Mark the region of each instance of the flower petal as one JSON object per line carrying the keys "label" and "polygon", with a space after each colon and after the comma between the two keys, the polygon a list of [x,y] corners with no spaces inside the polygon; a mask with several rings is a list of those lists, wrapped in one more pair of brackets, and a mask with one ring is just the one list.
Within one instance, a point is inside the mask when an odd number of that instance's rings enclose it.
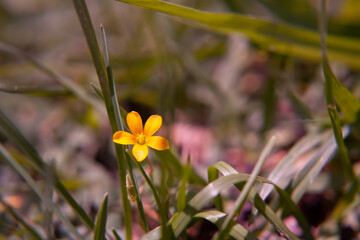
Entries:
{"label": "flower petal", "polygon": [[154,136],[150,137],[147,143],[148,146],[154,149],[159,150],[164,150],[169,149],[169,145],[168,140],[162,137],[158,136]]}
{"label": "flower petal", "polygon": [[143,144],[145,145],[135,144],[132,150],[132,152],[136,160],[139,162],[143,161],[147,156],[148,154],[148,149],[147,145]]}
{"label": "flower petal", "polygon": [[133,111],[129,113],[128,112],[126,119],[128,126],[133,135],[135,136],[138,134],[143,132],[143,125],[141,117],[137,112]]}
{"label": "flower petal", "polygon": [[161,127],[162,123],[162,117],[158,115],[153,115],[149,117],[145,124],[144,130],[144,134],[147,136],[151,136]]}
{"label": "flower petal", "polygon": [[131,134],[127,132],[123,131],[117,131],[113,136],[113,142],[114,142],[118,144],[127,145],[132,145],[136,143],[136,141],[135,137]]}

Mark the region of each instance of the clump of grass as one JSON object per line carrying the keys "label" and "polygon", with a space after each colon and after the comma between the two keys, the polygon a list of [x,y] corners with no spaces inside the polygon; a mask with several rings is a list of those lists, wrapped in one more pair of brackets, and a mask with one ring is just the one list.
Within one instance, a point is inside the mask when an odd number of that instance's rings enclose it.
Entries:
{"label": "clump of grass", "polygon": [[[196,225],[209,221],[216,229],[210,237],[214,239],[261,239],[271,235],[291,239],[312,239],[325,236],[327,224],[335,222],[340,224],[345,215],[359,205],[359,180],[344,138],[351,137],[353,142],[358,143],[357,132],[359,117],[360,101],[336,77],[331,68],[328,57],[342,61],[355,69],[359,68],[360,49],[355,38],[332,33],[327,35],[326,0],[322,1],[319,17],[319,32],[311,22],[306,22],[307,29],[291,24],[300,23],[282,10],[262,1],[266,9],[285,21],[276,23],[242,14],[228,13],[214,13],[156,0],[141,1],[125,0],[120,1],[185,19],[188,24],[221,34],[243,33],[260,48],[271,51],[275,54],[321,62],[324,79],[324,94],[328,115],[324,121],[314,120],[314,126],[287,146],[288,150],[274,167],[268,170],[268,177],[260,176],[269,157],[277,149],[275,135],[267,139],[266,134],[276,119],[277,81],[272,77],[261,101],[264,106],[263,114],[265,119],[257,134],[264,140],[255,148],[260,152],[252,155],[255,163],[250,174],[239,171],[221,159],[207,165],[205,173],[201,175],[195,161],[189,156],[186,164],[178,157],[175,146],[164,138],[156,137],[156,144],[150,140],[163,122],[159,115],[150,117],[144,128],[141,121],[128,120],[129,116],[133,118],[140,114],[129,113],[122,106],[126,105],[117,94],[123,90],[115,73],[120,73],[112,67],[111,54],[104,26],[100,26],[100,47],[97,38],[85,0],[72,0],[85,37],[100,86],[91,84],[95,94],[88,92],[83,86],[52,70],[40,62],[8,44],[0,44],[0,49],[28,62],[60,85],[60,91],[46,88],[37,89],[2,87],[2,92],[29,94],[38,96],[75,98],[84,102],[88,108],[93,109],[107,117],[111,132],[105,134],[109,142],[114,135],[113,148],[118,179],[115,192],[119,194],[121,201],[116,200],[113,192],[105,193],[98,210],[92,215],[85,205],[67,187],[60,171],[45,159],[4,112],[0,111],[0,137],[6,138],[6,142],[0,144],[0,156],[22,179],[36,199],[41,210],[39,220],[25,217],[0,194],[1,209],[18,225],[8,234],[33,239],[56,239],[58,234],[70,239],[132,239],[137,236],[143,239],[187,239],[191,232],[197,231],[198,236],[204,234]],[[174,62],[189,71],[207,91],[203,100],[208,96],[214,97],[216,103],[208,103],[209,107],[220,105],[225,113],[219,113],[220,133],[230,129],[230,142],[239,131],[231,125],[247,117],[236,113],[236,98],[222,89],[209,77],[203,73],[197,58],[173,46],[175,57],[159,48],[157,60],[166,62],[161,73],[177,76],[167,61]],[[312,220],[302,208],[302,200],[325,167],[334,158],[341,169],[342,186],[333,207],[325,215],[326,220],[318,228],[319,235],[315,235],[311,227]],[[289,98],[302,117],[309,118],[317,117],[296,94],[290,91]],[[109,216],[115,209],[121,224],[112,229],[109,225]],[[176,112],[176,101],[163,103],[159,109],[168,107],[167,114]],[[243,8],[226,0],[226,6],[237,13]],[[287,224],[287,219],[295,219],[297,226],[293,228]],[[193,108],[199,116],[204,107],[200,104]],[[150,12],[141,12],[150,20],[157,23]],[[313,9],[309,4],[293,1],[306,9]],[[334,180],[329,180],[322,191],[328,191]],[[245,211],[251,216],[246,221],[240,217]],[[72,208],[72,214],[65,212],[63,204]],[[61,225],[62,235],[55,232],[56,225]],[[148,155],[147,146],[157,149]],[[295,166],[301,157],[303,165],[299,168]],[[143,59],[148,70],[150,59]],[[331,177],[335,177],[338,172],[332,169]],[[160,32],[156,39],[166,38]],[[187,81],[189,89],[196,86]],[[300,17],[300,13],[294,11],[293,16]],[[252,130],[244,129],[244,136]],[[222,48],[218,43],[214,45],[216,49]],[[136,151],[129,144],[141,149]],[[206,52],[200,52],[200,56],[206,56]],[[135,91],[132,87],[123,91]],[[251,108],[245,114],[252,115]],[[152,88],[144,83],[145,88]],[[14,145],[20,152],[14,150]]]}

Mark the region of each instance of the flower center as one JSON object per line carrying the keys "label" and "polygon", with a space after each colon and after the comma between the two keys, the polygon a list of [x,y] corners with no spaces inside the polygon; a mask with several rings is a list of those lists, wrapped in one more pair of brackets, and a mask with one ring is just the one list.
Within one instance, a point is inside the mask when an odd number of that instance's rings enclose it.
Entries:
{"label": "flower center", "polygon": [[136,138],[136,142],[141,145],[145,144],[146,140],[146,135],[142,133],[138,133],[140,134],[137,134]]}

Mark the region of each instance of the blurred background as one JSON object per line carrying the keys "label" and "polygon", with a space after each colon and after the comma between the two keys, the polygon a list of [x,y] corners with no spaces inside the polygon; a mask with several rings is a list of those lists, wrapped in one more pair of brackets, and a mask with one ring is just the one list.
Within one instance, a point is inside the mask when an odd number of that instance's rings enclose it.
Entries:
{"label": "blurred background", "polygon": [[[240,33],[228,34],[219,34],[185,20],[114,1],[102,1],[88,0],[87,4],[98,39],[100,35],[100,24],[104,25],[120,105],[127,111],[137,111],[145,120],[152,114],[163,115],[164,123],[158,134],[168,138],[174,151],[185,163],[189,155],[194,169],[205,178],[209,166],[220,160],[228,163],[240,172],[247,173],[251,171],[264,144],[273,135],[277,136],[276,146],[264,167],[262,175],[266,176],[299,139],[310,132],[329,126],[329,122],[323,87],[320,59],[302,59],[284,54],[279,55],[250,41],[247,36]],[[117,166],[113,151],[111,131],[102,100],[94,90],[99,84],[87,44],[71,1],[39,0],[1,0],[0,8],[0,108],[32,143],[46,161],[53,164],[67,187],[74,191],[77,200],[94,216],[105,191],[110,192],[111,208],[109,215],[109,224],[117,228],[121,226]],[[232,0],[215,1],[211,0],[194,1],[180,0],[171,2],[210,12],[240,13],[275,22],[286,23],[317,31],[317,17],[320,1]],[[304,197],[302,204],[305,214],[318,213],[310,217],[312,226],[316,227],[326,219],[338,196],[343,181],[337,182],[342,173],[336,170],[336,163],[331,163],[325,169],[319,184]],[[25,216],[35,220],[41,209],[36,202],[36,198],[19,176],[4,162],[0,162],[0,183],[2,196]],[[360,2],[355,0],[328,1],[329,21],[329,33],[356,38],[360,38]],[[332,65],[334,73],[357,98],[360,94],[359,69],[333,58]],[[351,213],[340,225],[339,236],[354,236],[359,230],[359,211]],[[347,140],[350,156],[359,174],[359,133],[352,131]],[[0,211],[0,231],[4,240],[16,232],[16,224],[8,219],[5,212]],[[0,140],[21,163],[23,156],[1,133]],[[153,211],[151,200],[145,198],[147,214]],[[60,239],[62,229],[60,225],[57,230]],[[135,227],[141,236],[142,232],[139,225]],[[303,167],[300,162],[294,168]],[[31,173],[32,166],[26,166]],[[81,95],[74,94],[73,88]],[[67,214],[72,214],[69,208]]]}

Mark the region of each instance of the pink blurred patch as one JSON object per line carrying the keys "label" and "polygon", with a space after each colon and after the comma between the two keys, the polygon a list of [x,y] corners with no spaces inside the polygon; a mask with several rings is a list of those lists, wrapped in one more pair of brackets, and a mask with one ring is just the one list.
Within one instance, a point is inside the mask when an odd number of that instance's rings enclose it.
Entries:
{"label": "pink blurred patch", "polygon": [[186,160],[188,156],[190,156],[192,163],[203,163],[207,162],[210,149],[213,142],[213,138],[212,134],[209,129],[199,126],[189,124],[179,123],[175,123],[171,129],[171,138],[173,142],[180,150],[181,159]]}
{"label": "pink blurred patch", "polygon": [[250,162],[246,155],[245,151],[241,150],[243,149],[233,148],[228,148],[230,149],[226,149],[224,154],[225,156],[225,161],[232,166],[240,173],[249,173],[253,166]]}

